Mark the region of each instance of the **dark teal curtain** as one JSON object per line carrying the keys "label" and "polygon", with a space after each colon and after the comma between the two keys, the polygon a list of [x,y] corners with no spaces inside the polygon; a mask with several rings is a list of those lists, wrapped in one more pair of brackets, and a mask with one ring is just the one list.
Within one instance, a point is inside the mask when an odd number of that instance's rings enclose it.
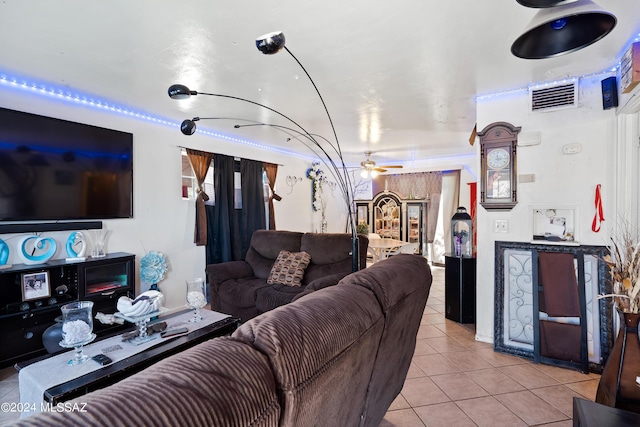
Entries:
{"label": "dark teal curtain", "polygon": [[235,226],[234,197],[234,172],[235,162],[233,157],[217,154],[215,154],[213,159],[214,165],[214,180],[215,206],[207,206],[208,235],[207,244],[207,264],[225,262],[233,260],[232,251],[231,229]]}
{"label": "dark teal curtain", "polygon": [[[238,163],[230,156],[215,154],[214,159],[214,176],[215,206],[206,205],[207,212],[208,234],[206,253],[206,260],[207,264],[224,262],[244,259],[250,243],[251,236],[256,229],[266,229],[264,195],[262,173],[262,163],[243,159]],[[241,176],[242,209],[236,209],[234,198],[234,172],[239,169]]]}
{"label": "dark teal curtain", "polygon": [[242,231],[241,235],[242,259],[244,259],[250,244],[251,237],[254,231],[258,229],[266,229],[265,208],[265,200],[263,178],[263,169],[262,162],[251,160],[241,159],[240,165],[242,188],[242,201],[243,207],[241,213],[241,227]]}

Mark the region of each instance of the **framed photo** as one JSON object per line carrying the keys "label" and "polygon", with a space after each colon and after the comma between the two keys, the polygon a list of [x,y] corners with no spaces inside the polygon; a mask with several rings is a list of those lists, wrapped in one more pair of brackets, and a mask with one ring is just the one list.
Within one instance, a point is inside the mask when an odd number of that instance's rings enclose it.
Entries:
{"label": "framed photo", "polygon": [[45,298],[51,296],[51,291],[48,271],[44,271],[42,272],[22,274],[21,278],[22,290],[22,300],[27,301]]}

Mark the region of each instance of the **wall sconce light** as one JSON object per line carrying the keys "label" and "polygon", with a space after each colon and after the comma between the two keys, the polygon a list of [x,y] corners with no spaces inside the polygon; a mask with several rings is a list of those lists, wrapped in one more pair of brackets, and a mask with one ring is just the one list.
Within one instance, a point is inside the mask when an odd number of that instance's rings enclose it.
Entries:
{"label": "wall sconce light", "polygon": [[288,194],[291,194],[293,190],[293,188],[297,183],[302,181],[304,179],[301,177],[291,176],[287,176],[286,179],[286,183],[290,188],[290,192],[289,190]]}
{"label": "wall sconce light", "polygon": [[337,185],[336,182],[332,181],[326,181],[332,193],[332,197],[335,197],[334,193],[334,189],[335,191]]}

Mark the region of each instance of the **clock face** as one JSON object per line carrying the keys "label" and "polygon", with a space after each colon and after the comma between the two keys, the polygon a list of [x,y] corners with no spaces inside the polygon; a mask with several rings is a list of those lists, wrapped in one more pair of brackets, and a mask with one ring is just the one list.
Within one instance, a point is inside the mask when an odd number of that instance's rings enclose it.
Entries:
{"label": "clock face", "polygon": [[498,148],[490,151],[487,156],[487,166],[492,169],[501,169],[508,165],[510,160],[509,152],[502,148]]}

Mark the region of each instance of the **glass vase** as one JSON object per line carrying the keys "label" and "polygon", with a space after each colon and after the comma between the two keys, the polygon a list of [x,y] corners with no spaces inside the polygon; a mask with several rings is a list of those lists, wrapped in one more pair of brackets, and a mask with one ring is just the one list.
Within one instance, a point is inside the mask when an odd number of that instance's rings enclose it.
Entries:
{"label": "glass vase", "polygon": [[97,230],[91,230],[90,232],[92,240],[93,245],[91,255],[92,258],[100,258],[106,256],[106,243],[108,235],[111,230],[105,229],[99,229]]}
{"label": "glass vase", "polygon": [[203,319],[200,312],[200,308],[204,307],[207,303],[205,295],[204,282],[202,278],[195,279],[186,281],[187,287],[186,298],[188,307],[194,309],[194,317],[189,322],[199,322]]}
{"label": "glass vase", "polygon": [[94,340],[96,336],[93,333],[93,317],[92,312],[93,306],[93,302],[89,301],[78,301],[63,305],[61,308],[62,314],[62,340],[59,346],[67,348],[75,348],[74,358],[69,361],[69,365],[77,365],[86,361],[89,357],[83,354],[83,346]]}

